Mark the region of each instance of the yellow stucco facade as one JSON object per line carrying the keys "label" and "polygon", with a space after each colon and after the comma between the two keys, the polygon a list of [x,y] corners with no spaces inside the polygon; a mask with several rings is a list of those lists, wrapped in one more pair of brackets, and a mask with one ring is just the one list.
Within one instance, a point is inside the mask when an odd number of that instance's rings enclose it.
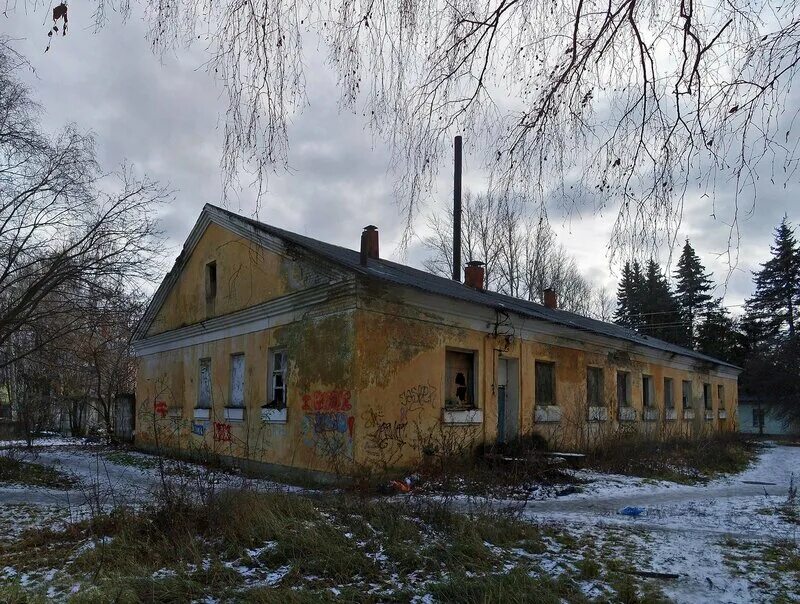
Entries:
{"label": "yellow stucco facade", "polygon": [[[622,429],[659,432],[733,430],[736,422],[737,369],[564,327],[388,283],[351,271],[275,235],[260,233],[223,215],[203,214],[175,267],[158,292],[135,343],[138,357],[136,444],[147,448],[159,444],[190,451],[202,448],[226,456],[282,468],[349,473],[363,467],[394,467],[412,464],[426,454],[441,454],[537,432],[559,447],[581,448],[608,433]],[[537,362],[553,377],[546,406],[537,403]],[[603,404],[588,404],[587,367],[603,377],[592,395]],[[695,417],[686,419],[681,399],[684,380],[691,384],[690,405]],[[665,378],[672,378],[674,410],[668,410],[664,395]],[[617,372],[625,376],[628,404],[620,406]],[[645,409],[642,375],[650,377],[650,405]],[[216,286],[209,297],[209,265],[214,265]]]}

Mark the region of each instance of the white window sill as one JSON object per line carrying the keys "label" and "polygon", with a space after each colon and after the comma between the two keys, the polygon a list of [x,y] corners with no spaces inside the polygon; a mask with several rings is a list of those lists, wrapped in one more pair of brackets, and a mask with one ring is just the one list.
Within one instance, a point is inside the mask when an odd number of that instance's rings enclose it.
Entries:
{"label": "white window sill", "polygon": [[659,418],[659,410],[655,408],[645,408],[643,414],[643,419],[646,421],[657,421]]}
{"label": "white window sill", "polygon": [[243,422],[245,418],[245,409],[242,407],[225,407],[224,410],[224,419],[229,422]]}
{"label": "white window sill", "polygon": [[538,423],[553,423],[560,422],[562,417],[562,409],[556,405],[551,405],[547,406],[535,406],[534,420]]}
{"label": "white window sill", "polygon": [[728,415],[726,410],[719,410],[718,413],[718,418],[721,419],[727,419]]}
{"label": "white window sill", "polygon": [[691,420],[695,419],[695,411],[692,409],[685,409],[683,413],[683,418],[686,420]]}
{"label": "white window sill", "polygon": [[671,421],[677,420],[677,410],[673,408],[667,408],[665,414],[666,420]]}
{"label": "white window sill", "polygon": [[211,408],[195,408],[193,416],[195,420],[209,420],[211,415]]}
{"label": "white window sill", "polygon": [[619,408],[618,415],[619,421],[636,421],[637,417],[637,411],[632,407],[623,406]]}
{"label": "white window sill", "polygon": [[266,423],[287,423],[287,408],[280,409],[268,408],[261,408],[261,420]]}
{"label": "white window sill", "polygon": [[705,412],[705,416],[704,416],[706,420],[713,420],[715,416],[713,410],[706,410]]}
{"label": "white window sill", "polygon": [[483,423],[483,410],[479,409],[453,410],[443,409],[442,414],[442,423],[450,425],[477,425]]}
{"label": "white window sill", "polygon": [[608,408],[604,406],[589,406],[588,411],[588,420],[594,422],[603,421],[607,421],[609,418]]}

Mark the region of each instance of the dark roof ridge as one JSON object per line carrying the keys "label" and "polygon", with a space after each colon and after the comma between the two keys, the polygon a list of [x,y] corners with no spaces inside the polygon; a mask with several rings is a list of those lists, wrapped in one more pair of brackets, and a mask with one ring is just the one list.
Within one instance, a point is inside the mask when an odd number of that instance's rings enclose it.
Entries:
{"label": "dark roof ridge", "polygon": [[325,242],[270,225],[211,204],[206,204],[207,208],[223,213],[231,219],[245,222],[254,228],[304,248],[354,272],[430,293],[507,311],[578,330],[585,331],[701,361],[740,370],[737,366],[727,362],[660,339],[645,335],[624,327],[560,309],[552,309],[538,303],[524,300],[496,292],[475,290],[459,282],[383,258],[369,260],[366,268],[360,264],[360,252]]}

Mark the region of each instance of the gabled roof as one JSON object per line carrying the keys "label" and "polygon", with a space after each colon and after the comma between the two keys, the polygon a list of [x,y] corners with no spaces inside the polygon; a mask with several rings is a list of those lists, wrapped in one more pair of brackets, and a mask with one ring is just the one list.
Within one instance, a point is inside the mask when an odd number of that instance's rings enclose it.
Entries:
{"label": "gabled roof", "polygon": [[[296,246],[354,273],[403,287],[413,288],[427,293],[475,304],[582,331],[616,339],[668,353],[691,358],[701,362],[738,369],[735,365],[656,338],[650,337],[618,325],[600,321],[560,309],[551,309],[539,304],[488,291],[479,291],[456,281],[384,259],[370,259],[365,267],[360,263],[360,252],[330,244],[269,225],[237,214],[207,203],[196,226],[195,231],[206,216],[212,221],[236,225],[245,230],[265,234]],[[166,295],[170,285],[163,291],[170,277],[174,280],[180,271],[179,263],[184,262],[190,251],[186,245],[172,270],[159,289],[145,316],[152,318]]]}

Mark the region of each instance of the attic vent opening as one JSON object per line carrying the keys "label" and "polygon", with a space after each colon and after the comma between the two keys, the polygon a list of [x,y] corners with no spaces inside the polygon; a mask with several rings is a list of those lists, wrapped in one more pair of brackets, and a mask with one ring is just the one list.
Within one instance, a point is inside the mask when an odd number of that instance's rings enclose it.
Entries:
{"label": "attic vent opening", "polygon": [[205,277],[205,281],[206,301],[212,301],[216,298],[217,290],[217,271],[216,262],[213,261],[206,264]]}

